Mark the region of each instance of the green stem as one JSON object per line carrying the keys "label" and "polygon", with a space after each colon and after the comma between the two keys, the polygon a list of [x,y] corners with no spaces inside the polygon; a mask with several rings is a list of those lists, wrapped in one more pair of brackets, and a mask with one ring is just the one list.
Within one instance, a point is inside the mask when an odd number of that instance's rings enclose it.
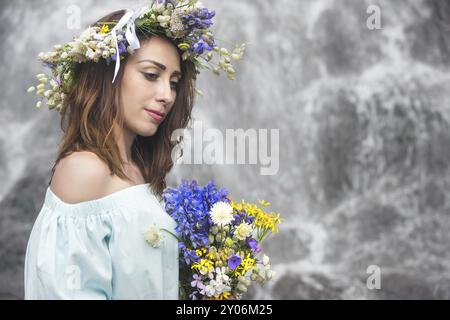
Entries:
{"label": "green stem", "polygon": [[170,231],[164,228],[162,228],[159,230],[165,231],[173,236],[180,242],[181,240],[179,237]]}

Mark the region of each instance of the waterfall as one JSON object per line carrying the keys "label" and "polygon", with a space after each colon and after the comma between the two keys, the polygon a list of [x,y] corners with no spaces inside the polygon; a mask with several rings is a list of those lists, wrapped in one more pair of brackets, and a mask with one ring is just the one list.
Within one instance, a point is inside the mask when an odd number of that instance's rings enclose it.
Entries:
{"label": "waterfall", "polygon": [[[215,30],[223,40],[247,43],[247,53],[236,65],[236,78],[233,82],[205,73],[200,75],[197,85],[205,94],[198,98],[193,117],[209,128],[225,129],[279,129],[279,169],[276,175],[263,176],[256,165],[177,165],[168,177],[168,185],[175,184],[182,178],[194,178],[203,183],[214,177],[218,185],[224,185],[235,199],[266,200],[285,218],[279,232],[262,245],[271,257],[272,267],[277,273],[274,281],[265,288],[254,286],[247,297],[266,299],[448,299],[450,290],[449,216],[450,158],[450,70],[450,6],[443,0],[399,1],[321,0],[233,0],[221,1],[203,0],[204,4],[216,11]],[[50,50],[54,44],[68,42],[92,22],[109,12],[148,2],[125,0],[92,1],[19,0],[0,3],[0,24],[3,53],[0,57],[2,79],[0,107],[0,244],[0,298],[23,298],[23,260],[28,233],[41,205],[61,134],[58,114],[35,108],[35,96],[26,94],[27,87],[34,84],[34,76],[42,70],[36,59],[38,52]],[[378,8],[381,28],[369,29],[368,21],[376,11],[367,12],[370,5]],[[380,269],[381,288],[369,287],[373,266]]]}

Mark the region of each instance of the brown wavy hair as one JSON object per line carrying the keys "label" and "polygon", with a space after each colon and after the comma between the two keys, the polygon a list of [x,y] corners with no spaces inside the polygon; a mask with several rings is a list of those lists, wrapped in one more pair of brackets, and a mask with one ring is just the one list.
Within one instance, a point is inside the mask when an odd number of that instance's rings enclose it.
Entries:
{"label": "brown wavy hair", "polygon": [[[74,152],[81,151],[89,151],[94,153],[107,164],[112,173],[125,180],[129,180],[123,170],[123,162],[116,141],[111,134],[115,125],[123,129],[124,118],[120,106],[120,88],[125,67],[128,60],[126,56],[122,63],[114,84],[112,82],[114,71],[114,62],[109,65],[102,58],[98,63],[88,62],[74,65],[74,85],[65,100],[61,114],[61,127],[64,133],[52,171],[52,178],[59,161]],[[171,134],[176,129],[186,127],[191,119],[191,114],[194,103],[195,93],[195,65],[189,61],[182,61],[179,50],[182,77],[179,82],[176,99],[171,110],[159,127],[155,135],[150,137],[136,136],[132,146],[132,160],[139,168],[143,177],[157,195],[161,196],[163,191],[166,187],[166,176],[173,166],[172,150],[178,142],[171,140]],[[101,22],[112,21],[118,21],[125,13],[124,9],[112,13],[97,21],[93,26]],[[149,39],[153,36],[136,33],[141,42]],[[164,38],[172,43],[177,46],[170,38]]]}

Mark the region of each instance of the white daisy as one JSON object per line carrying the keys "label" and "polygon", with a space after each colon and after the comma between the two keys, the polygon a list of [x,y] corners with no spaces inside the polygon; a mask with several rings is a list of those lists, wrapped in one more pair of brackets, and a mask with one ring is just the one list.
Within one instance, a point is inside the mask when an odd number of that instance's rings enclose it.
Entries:
{"label": "white daisy", "polygon": [[233,214],[233,209],[232,207],[229,203],[221,201],[214,204],[210,211],[210,213],[213,223],[220,226],[225,226],[227,225],[234,219]]}
{"label": "white daisy", "polygon": [[151,226],[145,233],[144,235],[147,242],[153,247],[155,247],[155,248],[160,246],[162,242],[162,238],[161,234],[160,229],[155,226]]}

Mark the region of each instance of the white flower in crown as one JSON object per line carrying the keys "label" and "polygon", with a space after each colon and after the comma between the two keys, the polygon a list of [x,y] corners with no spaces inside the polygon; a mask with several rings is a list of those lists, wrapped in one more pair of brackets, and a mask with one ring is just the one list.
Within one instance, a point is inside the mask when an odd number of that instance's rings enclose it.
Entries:
{"label": "white flower in crown", "polygon": [[233,213],[233,209],[232,207],[229,203],[221,201],[216,203],[212,206],[212,207],[210,211],[211,218],[214,224],[217,225],[221,226],[225,226],[231,223],[231,222],[234,218]]}
{"label": "white flower in crown", "polygon": [[158,13],[162,13],[165,9],[165,4],[166,3],[157,1],[153,3],[151,7],[151,11],[157,12]]}
{"label": "white flower in crown", "polygon": [[141,7],[143,8],[139,9],[139,14],[138,18],[140,19],[142,18],[152,10],[152,8],[150,7]]}
{"label": "white flower in crown", "polygon": [[148,230],[146,231],[144,235],[146,240],[153,248],[160,247],[163,241],[161,234],[160,229],[155,226],[150,226]]}

